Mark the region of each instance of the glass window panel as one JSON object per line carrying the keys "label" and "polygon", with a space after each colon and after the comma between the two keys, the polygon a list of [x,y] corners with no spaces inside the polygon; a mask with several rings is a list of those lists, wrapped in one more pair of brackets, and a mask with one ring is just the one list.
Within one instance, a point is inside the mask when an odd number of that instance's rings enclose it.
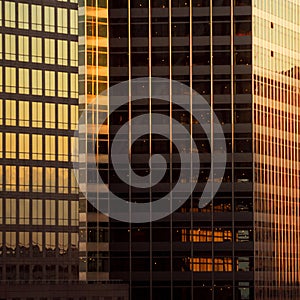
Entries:
{"label": "glass window panel", "polygon": [[[42,38],[32,37],[32,46],[31,48],[32,62],[38,63],[42,63],[42,55],[43,57],[42,50]],[[46,49],[45,51],[47,51]]]}
{"label": "glass window panel", "polygon": [[69,152],[68,145],[68,137],[66,136],[58,136],[58,160],[63,161],[68,161],[68,156]]}
{"label": "glass window panel", "polygon": [[15,28],[16,26],[16,13],[15,2],[5,1],[5,26],[8,27]]}
{"label": "glass window panel", "polygon": [[28,8],[28,4],[23,3],[19,3],[18,6],[18,27],[21,29],[28,29],[29,27],[29,23]]}
{"label": "glass window panel", "polygon": [[70,34],[72,34],[77,35],[78,33],[78,21],[77,10],[70,10]]}
{"label": "glass window panel", "polygon": [[35,192],[42,192],[43,190],[43,168],[41,167],[32,167],[32,191]]}
{"label": "glass window panel", "polygon": [[45,159],[48,160],[54,160],[56,159],[55,150],[56,141],[55,136],[51,136],[47,135],[45,137]]}
{"label": "glass window panel", "polygon": [[[30,199],[19,199],[19,224],[29,224],[30,222]],[[29,239],[28,242],[29,244]]]}
{"label": "glass window panel", "polygon": [[68,41],[64,40],[59,40],[57,41],[58,45],[58,50],[57,54],[58,58],[58,64],[63,65],[68,65]]}
{"label": "glass window panel", "polygon": [[55,128],[56,117],[55,108],[55,104],[53,103],[46,103],[45,106],[45,127],[48,128]]}
{"label": "glass window panel", "polygon": [[68,173],[69,169],[65,168],[59,168],[58,171],[58,192],[61,193],[68,193]]}
{"label": "glass window panel", "polygon": [[44,8],[44,30],[50,32],[55,32],[55,11],[54,7],[50,7],[46,6]]}
{"label": "glass window panel", "polygon": [[25,69],[19,68],[19,93],[22,94],[29,94],[30,90],[29,89],[30,84],[29,83],[29,69]]}
{"label": "glass window panel", "polygon": [[45,203],[46,207],[45,208],[46,220],[45,218],[46,224],[47,225],[55,225],[56,217],[56,201],[54,200],[46,200]]}
{"label": "glass window panel", "polygon": [[[3,200],[4,199],[0,198],[0,224],[3,224]],[[2,234],[0,237],[0,248],[2,248]],[[2,254],[0,251],[0,255]]]}
{"label": "glass window panel", "polygon": [[[56,247],[55,232],[46,232],[46,246],[45,244],[46,249],[54,251]],[[51,251],[49,252],[47,251],[48,257],[51,252]]]}
{"label": "glass window panel", "polygon": [[55,72],[53,71],[45,71],[45,96],[55,96],[56,85],[55,84]]}
{"label": "glass window panel", "polygon": [[6,213],[5,211],[6,220],[6,224],[16,224],[16,216],[17,218],[16,211],[17,213],[16,199],[6,198],[5,201]]}
{"label": "glass window panel", "polygon": [[[6,183],[5,185],[6,191],[16,191],[16,166],[6,166]],[[2,179],[2,176],[1,177]]]}
{"label": "glass window panel", "polygon": [[62,104],[58,104],[58,128],[61,129],[68,129],[68,105]]}
{"label": "glass window panel", "polygon": [[71,112],[71,130],[75,130],[77,129],[78,119],[78,106],[76,105],[72,105],[70,106]]}
{"label": "glass window panel", "polygon": [[70,94],[71,98],[78,98],[78,74],[72,73],[69,75],[71,76],[70,87],[71,91],[70,89]]}
{"label": "glass window panel", "polygon": [[3,150],[4,152],[3,146],[3,142],[2,138],[3,140],[3,135],[1,131],[0,133],[0,158],[4,157],[3,156]]}
{"label": "glass window panel", "polygon": [[5,147],[6,153],[6,158],[11,159],[11,158],[15,159],[16,157],[16,134],[14,133],[6,133],[5,137],[6,139]]}
{"label": "glass window panel", "polygon": [[14,35],[6,34],[5,37],[5,59],[8,60],[16,60],[16,36]]}
{"label": "glass window panel", "polygon": [[32,127],[37,127],[41,128],[43,124],[42,125],[43,118],[42,107],[42,103],[36,102],[32,102]]}
{"label": "glass window panel", "polygon": [[0,125],[4,124],[3,123],[3,101],[4,100],[0,99]]}
{"label": "glass window panel", "polygon": [[71,41],[70,44],[70,65],[73,66],[77,66],[78,64],[78,46],[77,42],[75,42]]}
{"label": "glass window panel", "polygon": [[32,159],[35,160],[42,160],[43,158],[43,137],[44,136],[40,135],[33,134],[32,137]]}
{"label": "glass window panel", "polygon": [[30,154],[29,145],[29,134],[25,134],[21,133],[19,135],[19,159],[30,159],[29,152]]}
{"label": "glass window panel", "polygon": [[42,7],[39,5],[33,5],[32,3],[31,8],[31,26],[32,30],[42,31]]}
{"label": "glass window panel", "polygon": [[64,8],[57,8],[57,32],[59,33],[63,33],[67,34],[68,32],[68,10]]}
{"label": "glass window panel", "polygon": [[46,39],[44,40],[45,46],[45,63],[48,64],[55,64],[55,40],[51,39]]}
{"label": "glass window panel", "polygon": [[45,190],[46,192],[55,193],[56,191],[56,168],[48,167],[45,170],[46,179],[45,183],[46,185]]}
{"label": "glass window panel", "polygon": [[63,232],[59,232],[58,235],[58,245],[60,254],[63,254],[67,252],[68,248],[68,233]]}
{"label": "glass window panel", "polygon": [[42,209],[43,205],[43,201],[40,199],[33,199],[32,202],[32,224],[35,225],[42,225],[43,223],[43,211]]}
{"label": "glass window panel", "polygon": [[43,77],[42,70],[37,70],[33,69],[32,72],[32,85],[31,83],[32,89],[32,94],[35,95],[42,95],[43,88],[42,84],[43,80],[42,81]]}
{"label": "glass window panel", "polygon": [[23,191],[22,192],[26,191],[26,192],[30,191],[30,168],[27,166],[20,166],[19,169],[19,191]]}
{"label": "glass window panel", "polygon": [[68,97],[68,73],[62,72],[58,72],[58,97]]}
{"label": "glass window panel", "polygon": [[6,125],[9,126],[16,126],[16,101],[14,100],[6,100],[5,103],[5,113]]}
{"label": "glass window panel", "polygon": [[16,68],[12,67],[6,67],[5,69],[6,75],[5,73],[6,85],[6,89],[5,89],[7,93],[16,93]]}
{"label": "glass window panel", "polygon": [[43,239],[42,232],[32,232],[32,237],[33,251],[33,255],[35,256],[40,256],[43,250]]}
{"label": "glass window panel", "polygon": [[58,225],[63,225],[67,226],[68,224],[68,214],[69,216],[68,209],[68,201],[64,200],[59,200],[58,203]]}
{"label": "glass window panel", "polygon": [[29,61],[29,37],[20,35],[19,37],[18,35],[18,47],[19,61]]}
{"label": "glass window panel", "polygon": [[[78,202],[76,201],[71,201],[71,226],[78,226]],[[77,234],[76,235],[77,237]]]}
{"label": "glass window panel", "polygon": [[29,127],[29,102],[27,101],[18,101],[19,109],[19,126]]}

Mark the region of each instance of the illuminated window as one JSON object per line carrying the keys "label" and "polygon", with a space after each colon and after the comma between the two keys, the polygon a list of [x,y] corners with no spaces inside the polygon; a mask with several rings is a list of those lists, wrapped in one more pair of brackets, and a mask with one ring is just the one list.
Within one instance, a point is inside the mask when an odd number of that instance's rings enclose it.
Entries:
{"label": "illuminated window", "polygon": [[15,24],[16,18],[16,12],[15,3],[13,2],[5,1],[5,25],[6,27],[10,27],[15,28],[16,26],[16,22]]}
{"label": "illuminated window", "polygon": [[78,119],[78,106],[76,105],[72,105],[70,106],[71,114],[71,121],[70,119],[71,130],[75,130],[77,129]]}
{"label": "illuminated window", "polygon": [[16,224],[16,211],[17,213],[16,206],[16,199],[5,198],[6,214],[5,212],[6,220],[6,224]]}
{"label": "illuminated window", "polygon": [[56,201],[54,200],[46,200],[45,203],[45,211],[46,217],[45,219],[46,225],[55,225],[56,221]]}
{"label": "illuminated window", "polygon": [[63,33],[67,34],[68,32],[68,10],[64,8],[57,8],[57,32],[59,33]]}
{"label": "illuminated window", "polygon": [[75,42],[71,41],[70,44],[70,65],[73,66],[77,66],[78,64],[78,46],[77,42]]}
{"label": "illuminated window", "polygon": [[68,137],[66,136],[58,136],[58,160],[63,161],[68,161],[68,153],[69,155],[68,146]]}
{"label": "illuminated window", "polygon": [[42,70],[37,70],[33,69],[32,72],[32,94],[35,95],[42,95],[43,88],[42,83]]}
{"label": "illuminated window", "polygon": [[44,40],[45,46],[45,63],[48,64],[55,64],[55,40],[51,39],[46,39]]}
{"label": "illuminated window", "polygon": [[3,147],[3,143],[2,138],[3,140],[3,135],[1,131],[0,133],[0,158],[4,157],[3,156],[3,151],[4,151]]}
{"label": "illuminated window", "polygon": [[57,52],[58,58],[58,64],[63,65],[68,65],[68,41],[64,40],[58,40],[58,54]]}
{"label": "illuminated window", "polygon": [[55,32],[55,11],[54,7],[50,7],[46,6],[44,8],[44,30],[47,32]]}
{"label": "illuminated window", "polygon": [[76,201],[71,201],[71,226],[78,226],[78,202]]}
{"label": "illuminated window", "polygon": [[56,156],[55,155],[55,149],[56,141],[55,136],[46,135],[45,138],[45,159],[48,160],[55,160]]}
{"label": "illuminated window", "polygon": [[16,101],[14,100],[6,100],[5,103],[5,113],[6,125],[9,126],[16,126]]}
{"label": "illuminated window", "polygon": [[29,61],[29,37],[25,36],[18,36],[18,51],[19,57],[18,55],[19,61]]}
{"label": "illuminated window", "polygon": [[42,160],[43,158],[43,137],[42,135],[32,134],[32,159],[35,160]]}
{"label": "illuminated window", "polygon": [[55,72],[53,71],[45,71],[45,96],[55,96]]}
{"label": "illuminated window", "polygon": [[58,97],[68,97],[68,73],[62,72],[58,72]]}
{"label": "illuminated window", "polygon": [[[19,199],[19,224],[29,224],[30,222],[30,200],[28,199]],[[29,240],[26,242],[29,243]],[[24,243],[23,245],[25,245]]]}
{"label": "illuminated window", "polygon": [[32,102],[32,127],[36,127],[41,128],[43,124],[42,125],[43,118],[42,107],[42,103],[38,102]]}
{"label": "illuminated window", "polygon": [[18,73],[19,80],[19,93],[22,94],[29,94],[29,69],[25,69],[19,68],[19,75]]}
{"label": "illuminated window", "polygon": [[[42,255],[43,247],[43,236],[42,232],[32,232],[32,237],[33,251],[33,255],[36,256],[40,256]],[[37,272],[38,270],[41,272],[40,268],[35,268],[36,266],[33,267],[33,272]],[[36,225],[43,224],[41,223],[40,223]],[[42,279],[40,278],[35,278],[38,279]]]}
{"label": "illuminated window", "polygon": [[14,133],[6,133],[5,137],[6,141],[5,146],[6,154],[6,158],[12,159],[10,158],[16,158],[16,134]]}
{"label": "illuminated window", "polygon": [[55,236],[55,232],[46,232],[46,239],[45,246],[47,250],[51,250],[46,252],[46,256],[50,256],[53,255],[52,251],[54,251],[56,246]]}
{"label": "illuminated window", "polygon": [[45,127],[48,128],[55,128],[56,122],[55,124],[56,120],[55,104],[53,103],[46,103],[45,106]]}
{"label": "illuminated window", "polygon": [[[58,241],[59,253],[62,254],[66,253],[68,249],[68,233],[63,232],[59,232],[58,235]],[[60,270],[60,272],[63,272],[63,270]],[[62,267],[60,266],[59,266],[60,268]],[[66,268],[67,270],[67,267]]]}
{"label": "illuminated window", "polygon": [[75,137],[71,137],[71,161],[73,162],[77,162],[78,160],[78,139]]}
{"label": "illuminated window", "polygon": [[19,159],[30,159],[29,154],[30,153],[29,146],[29,134],[25,134],[21,133],[19,135]]}
{"label": "illuminated window", "polygon": [[69,169],[65,168],[59,168],[58,171],[58,192],[61,193],[68,193],[68,173]]}
{"label": "illuminated window", "polygon": [[0,165],[0,188],[3,189],[3,167],[4,166]]}
{"label": "illuminated window", "polygon": [[70,34],[78,35],[76,34],[78,34],[78,23],[77,10],[70,10]]}
{"label": "illuminated window", "polygon": [[16,191],[16,166],[6,166],[6,181],[5,186],[7,191]]}
{"label": "illuminated window", "polygon": [[45,170],[45,174],[46,178],[45,182],[46,186],[45,187],[45,191],[51,193],[55,193],[56,191],[56,169],[51,167],[47,167]]}
{"label": "illuminated window", "polygon": [[31,29],[34,30],[41,31],[42,29],[42,7],[38,5],[33,5],[32,3],[31,8]]}
{"label": "illuminated window", "polygon": [[9,93],[16,93],[16,68],[12,67],[7,67],[5,68],[6,76],[6,92]]}
{"label": "illuminated window", "polygon": [[71,98],[78,98],[78,74],[71,73],[70,76],[71,76],[70,87],[70,94]]}
{"label": "illuminated window", "polygon": [[23,192],[26,191],[28,192],[30,189],[30,168],[27,166],[20,166],[19,169],[19,191]]}
{"label": "illuminated window", "polygon": [[32,191],[35,192],[42,192],[43,190],[43,168],[41,167],[32,167]]}
{"label": "illuminated window", "polygon": [[16,60],[16,36],[14,35],[6,34],[5,37],[5,59],[8,60]]}
{"label": "illuminated window", "polygon": [[58,104],[58,128],[61,129],[68,129],[68,105],[62,104]]}
{"label": "illuminated window", "polygon": [[78,193],[78,183],[74,173],[75,172],[77,171],[71,171],[71,193],[75,194]]}
{"label": "illuminated window", "polygon": [[28,29],[29,27],[28,7],[28,4],[23,3],[19,3],[18,6],[18,27],[21,29]]}
{"label": "illuminated window", "polygon": [[19,116],[18,118],[19,122],[19,126],[28,127],[29,127],[29,118],[30,120],[29,111],[29,102],[27,101],[18,101],[19,109]]}
{"label": "illuminated window", "polygon": [[43,201],[40,199],[33,199],[32,202],[32,224],[35,225],[42,225],[43,223]]}
{"label": "illuminated window", "polygon": [[42,38],[32,37],[32,46],[31,48],[32,62],[38,63],[42,63]]}
{"label": "illuminated window", "polygon": [[58,202],[58,225],[62,225],[67,226],[68,224],[68,218],[69,214],[68,209],[68,201],[60,200]]}
{"label": "illuminated window", "polygon": [[[2,42],[0,44],[0,59],[2,59],[2,53],[3,51],[2,46]],[[1,33],[0,36],[0,41],[2,41],[2,35]],[[0,25],[1,23],[1,14],[0,16]],[[0,7],[0,11],[1,13],[1,9]]]}

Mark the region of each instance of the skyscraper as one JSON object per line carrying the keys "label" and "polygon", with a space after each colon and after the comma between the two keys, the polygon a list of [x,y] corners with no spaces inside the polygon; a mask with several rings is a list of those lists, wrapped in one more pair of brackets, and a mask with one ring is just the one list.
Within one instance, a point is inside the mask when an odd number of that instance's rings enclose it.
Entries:
{"label": "skyscraper", "polygon": [[[145,0],[117,1],[109,0],[108,3],[97,1],[81,2],[79,20],[81,25],[79,55],[80,107],[83,111],[96,95],[117,83],[140,77],[162,77],[179,81],[191,87],[206,99],[222,124],[227,146],[227,164],[221,187],[211,203],[203,209],[198,208],[198,202],[209,175],[211,148],[199,126],[187,112],[174,105],[155,99],[148,99],[123,107],[109,117],[105,130],[99,133],[96,152],[101,176],[111,189],[125,200],[133,202],[154,201],[169,191],[178,178],[180,163],[173,159],[180,150],[173,147],[171,142],[159,136],[150,134],[139,139],[131,149],[132,166],[137,173],[146,176],[149,172],[148,160],[152,154],[163,153],[167,159],[169,170],[155,189],[143,190],[124,185],[116,176],[110,158],[110,145],[118,129],[136,116],[158,112],[174,118],[189,129],[198,149],[201,167],[197,185],[191,196],[181,208],[165,219],[147,224],[134,224],[118,222],[100,214],[83,196],[80,201],[81,231],[80,243],[81,279],[122,279],[129,283],[131,299],[296,299],[299,295],[299,157],[299,62],[300,7],[298,1],[220,0],[189,0],[151,1]],[[106,97],[100,98],[103,116],[108,117],[109,104]],[[214,134],[213,121],[210,128]]]}
{"label": "skyscraper", "polygon": [[0,228],[1,253],[0,280],[17,282],[46,281],[65,281],[78,280],[78,190],[73,176],[70,151],[73,140],[73,130],[76,129],[78,104],[77,77],[77,45],[78,41],[77,22],[77,0],[48,2],[32,1],[0,1],[1,13],[1,98],[0,102],[1,114],[1,160],[0,164],[1,176]]}

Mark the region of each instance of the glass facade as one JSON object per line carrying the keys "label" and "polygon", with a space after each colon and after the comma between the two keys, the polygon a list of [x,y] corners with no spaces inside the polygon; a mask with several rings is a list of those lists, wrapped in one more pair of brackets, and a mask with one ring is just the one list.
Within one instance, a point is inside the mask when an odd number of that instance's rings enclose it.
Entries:
{"label": "glass facade", "polygon": [[299,225],[299,102],[300,88],[299,84],[300,74],[300,5],[298,1],[277,1],[268,4],[263,1],[254,1],[253,6],[253,78],[254,84],[253,111],[255,181],[254,191],[255,199],[255,215],[254,222],[256,230],[255,239],[255,291],[256,299],[299,299],[299,240],[300,236]]}
{"label": "glass facade", "polygon": [[28,283],[35,281],[69,281],[78,279],[78,188],[72,172],[71,147],[74,142],[73,130],[77,128],[78,110],[78,47],[77,19],[78,7],[77,0],[53,1],[25,1],[0,1],[0,77],[1,81],[0,94],[0,176],[1,180],[0,203],[0,282]]}
{"label": "glass facade", "polygon": [[[160,136],[150,134],[145,138],[138,139],[131,150],[132,167],[140,175],[146,175],[149,171],[148,159],[152,154],[163,153],[168,163],[168,171],[160,183],[153,189],[143,190],[130,187],[122,183],[116,175],[110,162],[110,142],[119,128],[132,118],[143,114],[160,113],[175,119],[189,130],[197,146],[201,163],[201,170],[194,193],[181,208],[165,219],[147,224],[130,224],[114,221],[100,214],[82,197],[80,202],[80,278],[89,280],[102,278],[122,279],[130,283],[130,299],[254,299],[253,187],[252,111],[252,3],[248,0],[224,1],[209,1],[199,0],[187,1],[110,0],[104,3],[97,1],[79,1],[79,18],[80,39],[79,51],[80,109],[84,109],[104,87],[139,77],[157,76],[176,80],[192,87],[206,99],[220,120],[226,138],[227,152],[227,167],[221,187],[211,204],[202,209],[198,209],[198,202],[210,171],[210,157],[211,149],[200,125],[186,112],[175,105],[151,98],[129,104],[110,115],[107,124],[99,135],[97,154],[101,176],[113,191],[124,199],[135,202],[154,201],[167,193],[179,177],[180,167],[176,154],[186,150],[175,148],[171,142]],[[110,103],[106,103],[100,97],[98,101],[102,101],[103,117],[107,117]],[[103,44],[106,35],[107,44],[98,50],[98,55],[93,55],[94,49]],[[82,135],[82,139],[90,142],[89,137]],[[92,77],[98,72],[102,77]],[[212,132],[215,126],[211,123]]]}

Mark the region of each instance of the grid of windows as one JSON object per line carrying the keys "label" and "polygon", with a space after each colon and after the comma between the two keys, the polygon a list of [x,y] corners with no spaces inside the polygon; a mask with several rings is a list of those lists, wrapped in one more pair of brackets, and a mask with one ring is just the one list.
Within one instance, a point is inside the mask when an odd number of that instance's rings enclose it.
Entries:
{"label": "grid of windows", "polygon": [[0,140],[0,226],[1,230],[0,241],[0,280],[41,281],[78,280],[78,189],[72,169],[72,147],[76,142],[73,131],[77,128],[78,107],[77,34],[77,1],[55,1],[44,3],[37,1],[0,1],[0,46],[0,125],[1,129]]}

